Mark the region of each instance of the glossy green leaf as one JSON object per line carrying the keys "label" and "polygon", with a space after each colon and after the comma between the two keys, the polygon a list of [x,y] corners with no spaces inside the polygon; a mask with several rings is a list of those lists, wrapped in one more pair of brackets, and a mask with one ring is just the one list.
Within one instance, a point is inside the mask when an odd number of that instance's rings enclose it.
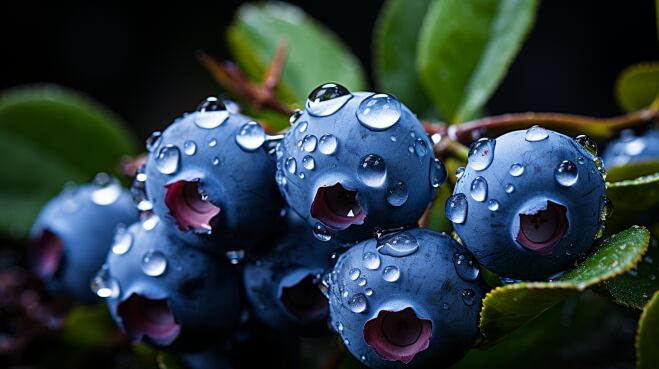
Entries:
{"label": "glossy green leaf", "polygon": [[659,247],[656,240],[651,240],[650,245],[642,260],[632,269],[628,272],[610,280],[605,281],[598,289],[602,292],[608,295],[617,303],[621,305],[641,310],[648,302],[652,296],[659,288]]}
{"label": "glossy green leaf", "polygon": [[659,63],[650,63],[636,64],[626,68],[618,77],[616,83],[615,92],[618,103],[623,110],[630,112],[642,109],[652,104],[659,95]]}
{"label": "glossy green leaf", "polygon": [[326,82],[337,82],[352,90],[363,90],[366,85],[366,79],[357,59],[338,38],[337,36],[310,17],[301,9],[295,6],[278,2],[269,2],[260,4],[245,4],[239,8],[233,21],[226,33],[228,45],[234,58],[242,69],[255,81],[261,81],[281,41],[287,44],[287,54],[281,80],[277,89],[279,97],[287,102],[301,105],[312,90],[319,85]]}
{"label": "glossy green leaf", "polygon": [[377,83],[380,90],[394,95],[414,111],[427,118],[437,114],[433,112],[432,102],[426,94],[416,71],[417,42],[421,25],[421,21],[427,12],[431,0],[418,0],[414,1],[396,0],[388,0],[383,6],[376,23],[374,30],[374,47],[375,55],[374,66]]}
{"label": "glossy green leaf", "polygon": [[655,369],[659,361],[659,292],[656,292],[644,309],[639,321],[636,341],[637,369]]}
{"label": "glossy green leaf", "polygon": [[613,167],[608,170],[607,179],[610,182],[616,182],[624,180],[628,180],[657,173],[659,173],[659,159],[654,161],[635,162]]}
{"label": "glossy green leaf", "polygon": [[135,142],[121,123],[112,113],[79,93],[55,86],[46,85],[11,89],[0,95],[0,191],[0,231],[16,238],[23,237],[41,206],[69,181],[89,181],[99,170],[116,174],[120,157],[135,153]]}
{"label": "glossy green leaf", "polygon": [[424,87],[446,121],[454,123],[472,118],[485,104],[502,80],[534,22],[538,1],[527,0],[434,0],[429,9],[421,28],[417,52],[417,65]]}
{"label": "glossy green leaf", "polygon": [[641,210],[649,208],[659,203],[659,173],[655,173],[650,175],[640,177],[633,179],[607,183],[607,196],[613,202],[614,206],[617,210],[628,210],[637,212]]}
{"label": "glossy green leaf", "polygon": [[630,270],[640,259],[647,249],[649,240],[649,232],[643,227],[634,226],[629,229],[609,237],[600,244],[585,261],[552,282],[526,282],[511,284],[496,288],[489,292],[483,302],[483,307],[481,313],[480,328],[489,343],[496,341],[535,318],[554,305],[568,297],[575,295],[594,285],[615,277]]}

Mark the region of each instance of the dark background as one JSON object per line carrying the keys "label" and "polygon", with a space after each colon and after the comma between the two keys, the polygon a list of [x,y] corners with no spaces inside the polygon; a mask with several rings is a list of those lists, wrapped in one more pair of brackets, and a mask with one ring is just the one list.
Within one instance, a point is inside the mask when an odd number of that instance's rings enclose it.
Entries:
{"label": "dark background", "polygon": [[[187,2],[177,8],[133,2],[130,6],[106,2],[99,6],[89,1],[65,8],[60,2],[21,1],[10,5],[5,2],[0,9],[0,67],[0,89],[27,83],[53,82],[84,91],[112,109],[125,119],[136,134],[143,138],[152,130],[161,128],[181,112],[193,109],[205,96],[219,93],[219,87],[196,61],[194,51],[202,49],[223,60],[229,57],[223,42],[223,33],[240,1],[216,1],[212,5]],[[488,105],[491,114],[529,110],[565,112],[602,116],[619,114],[613,95],[614,79],[624,67],[633,63],[659,59],[654,1],[587,1],[551,0],[541,4],[536,26],[502,85]],[[367,71],[371,72],[371,30],[382,1],[297,1],[306,11],[338,34],[358,56]]]}

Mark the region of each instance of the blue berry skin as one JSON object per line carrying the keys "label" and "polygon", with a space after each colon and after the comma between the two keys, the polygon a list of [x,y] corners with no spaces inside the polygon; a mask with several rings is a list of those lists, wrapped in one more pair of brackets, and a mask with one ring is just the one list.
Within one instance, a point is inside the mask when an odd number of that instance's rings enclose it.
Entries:
{"label": "blue berry skin", "polygon": [[131,224],[137,220],[138,214],[127,191],[121,188],[117,181],[104,174],[98,174],[96,182],[65,191],[47,203],[37,217],[30,233],[31,245],[29,249],[30,260],[34,270],[42,279],[47,289],[55,295],[61,295],[82,303],[93,303],[99,299],[89,290],[89,282],[103,262],[113,240],[114,231],[117,226]]}
{"label": "blue berry skin", "polygon": [[452,196],[446,202],[446,213],[464,244],[483,266],[502,276],[517,279],[546,279],[571,267],[580,254],[587,252],[597,237],[601,236],[609,202],[605,196],[605,183],[596,163],[600,160],[573,139],[562,134],[535,126],[529,129],[510,132],[495,139],[481,139],[471,145],[468,164],[456,185]]}
{"label": "blue berry skin", "polygon": [[[344,102],[337,111],[321,117],[307,104],[307,109],[294,119],[293,125],[277,148],[277,183],[288,205],[304,219],[321,239],[336,238],[345,242],[354,242],[372,237],[376,228],[387,229],[415,225],[433,197],[435,190],[445,179],[445,170],[441,161],[435,160],[431,143],[418,119],[411,111],[392,96],[370,92],[356,92],[323,102],[332,105],[334,100],[339,101],[334,108]],[[368,105],[378,99],[387,101],[389,114],[377,114],[379,110]],[[357,117],[367,110],[372,113],[375,124],[385,122],[377,127],[363,123],[364,119]],[[325,86],[339,86],[327,83],[310,94],[310,99]]]}
{"label": "blue berry skin", "polygon": [[602,156],[606,167],[609,168],[624,165],[630,163],[637,163],[651,161],[655,161],[659,159],[659,129],[652,129],[636,137],[632,131],[623,131],[620,138],[610,142],[607,147]]}
{"label": "blue berry skin", "polygon": [[416,228],[361,242],[351,248],[341,256],[330,275],[330,309],[331,325],[341,337],[348,350],[359,360],[370,368],[401,368],[446,367],[461,358],[479,337],[478,316],[486,288],[480,276],[478,267],[468,251],[444,233]]}
{"label": "blue berry skin", "polygon": [[253,255],[245,262],[243,279],[247,298],[251,305],[254,316],[267,326],[278,331],[291,332],[306,335],[316,335],[328,332],[327,326],[328,306],[327,300],[318,287],[317,277],[330,267],[330,254],[341,245],[334,241],[322,242],[316,239],[308,230],[308,225],[296,214],[289,210],[287,214],[286,228],[275,242],[275,246]]}
{"label": "blue berry skin", "polygon": [[256,245],[267,239],[278,226],[275,221],[283,203],[274,181],[275,164],[265,148],[266,135],[261,126],[248,117],[228,110],[214,98],[208,98],[196,112],[186,114],[165,129],[159,137],[153,136],[146,142],[150,152],[146,166],[146,193],[153,206],[153,212],[167,223],[187,233],[197,234],[208,250],[221,251],[244,248],[248,245]]}
{"label": "blue berry skin", "polygon": [[185,352],[201,351],[229,336],[239,322],[242,309],[242,299],[239,275],[225,259],[192,247],[182,242],[177,230],[170,227],[154,215],[129,227],[117,240],[121,240],[112,247],[105,264],[91,286],[107,297],[106,301],[110,312],[118,326],[134,341],[140,341],[171,350]]}

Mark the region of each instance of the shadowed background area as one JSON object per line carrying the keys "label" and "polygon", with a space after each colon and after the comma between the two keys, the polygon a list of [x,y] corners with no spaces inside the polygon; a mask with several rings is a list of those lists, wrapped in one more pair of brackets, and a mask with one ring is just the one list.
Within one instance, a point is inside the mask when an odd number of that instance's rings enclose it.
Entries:
{"label": "shadowed background area", "polygon": [[[181,112],[191,110],[207,95],[219,93],[221,89],[195,59],[195,51],[204,50],[221,59],[229,58],[222,35],[241,2],[233,0],[204,5],[188,3],[176,8],[138,4],[124,7],[115,3],[99,5],[85,2],[69,8],[45,1],[14,2],[0,14],[0,42],[3,52],[0,88],[35,82],[53,82],[84,91],[112,109],[125,119],[138,137],[145,137],[150,131],[161,128]],[[605,116],[619,113],[612,92],[616,76],[626,65],[659,57],[655,27],[654,1],[611,2],[555,0],[542,2],[536,25],[504,81],[488,105],[489,113],[524,111],[553,111]],[[312,16],[334,31],[359,58],[372,77],[371,52],[372,26],[383,1],[359,2],[337,1],[331,6],[324,2],[308,2],[297,0],[291,2],[302,6]]]}

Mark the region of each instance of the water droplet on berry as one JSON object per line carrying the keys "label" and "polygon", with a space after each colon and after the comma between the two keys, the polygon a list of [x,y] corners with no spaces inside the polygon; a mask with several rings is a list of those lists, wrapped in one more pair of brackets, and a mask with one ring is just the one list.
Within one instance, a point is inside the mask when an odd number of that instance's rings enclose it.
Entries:
{"label": "water droplet on berry", "polygon": [[197,146],[195,142],[191,140],[186,140],[188,141],[185,141],[183,146],[183,150],[186,155],[191,156],[195,154],[197,150]]}
{"label": "water droplet on berry", "polygon": [[390,135],[390,139],[392,142],[396,142],[397,140],[396,136],[392,135],[391,137]]}
{"label": "water droplet on berry", "polygon": [[517,177],[521,176],[524,172],[524,166],[519,163],[513,163],[510,168],[509,173],[512,176]]}
{"label": "water droplet on berry", "polygon": [[380,237],[377,241],[377,250],[380,254],[398,257],[404,257],[415,253],[419,248],[418,240],[413,236],[407,233],[396,233]]}
{"label": "water droplet on berry", "polygon": [[240,249],[238,250],[230,250],[225,252],[225,256],[229,261],[232,265],[236,265],[240,263],[245,257],[245,250]]}
{"label": "water droplet on berry", "polygon": [[133,239],[132,234],[128,232],[124,226],[119,226],[116,231],[113,239],[113,243],[111,247],[112,252],[117,255],[122,255],[128,252],[132,245]]}
{"label": "water droplet on berry", "polygon": [[372,270],[377,270],[379,267],[381,262],[380,258],[376,253],[370,252],[366,252],[365,254],[364,252],[362,259],[366,268]]}
{"label": "water droplet on berry", "polygon": [[396,282],[400,277],[400,271],[397,266],[389,265],[383,269],[382,274],[383,279],[388,282]]}
{"label": "water droplet on berry", "polygon": [[526,130],[525,139],[530,142],[534,142],[541,141],[547,139],[549,135],[546,129],[543,128],[537,125],[536,125]]}
{"label": "water droplet on berry", "polygon": [[612,214],[614,209],[612,201],[608,198],[604,196],[602,196],[601,201],[600,220],[602,221],[606,221],[608,217]]}
{"label": "water droplet on berry", "polygon": [[302,149],[307,152],[311,153],[311,152],[315,151],[317,144],[317,140],[316,136],[312,135],[309,135],[305,136],[302,142]]}
{"label": "water droplet on berry", "polygon": [[216,97],[209,97],[201,103],[197,109],[197,113],[194,117],[194,122],[198,127],[206,129],[212,129],[217,127],[224,123],[229,118],[229,113],[226,109],[224,102]]}
{"label": "water droplet on berry", "polygon": [[303,158],[303,166],[308,170],[314,170],[315,168],[315,163],[314,158],[308,155]]}
{"label": "water droplet on berry", "polygon": [[147,275],[153,277],[157,277],[162,275],[166,271],[167,265],[167,260],[165,256],[162,252],[154,250],[148,250],[144,255],[142,259],[142,271]]}
{"label": "water droplet on berry", "polygon": [[597,155],[598,151],[598,148],[596,142],[592,139],[586,135],[580,135],[576,137],[575,136],[575,141],[592,155]]}
{"label": "water droplet on berry", "polygon": [[151,215],[142,221],[142,228],[147,231],[150,231],[154,229],[159,222],[159,218],[155,215]]}
{"label": "water droplet on berry", "polygon": [[326,155],[331,155],[336,151],[338,144],[337,138],[331,134],[327,134],[320,137],[318,144],[320,152]]}
{"label": "water droplet on berry", "polygon": [[348,300],[348,306],[352,312],[356,313],[360,313],[364,312],[367,308],[367,299],[363,294],[359,293],[354,295]]}
{"label": "water droplet on berry", "polygon": [[357,111],[357,117],[361,124],[367,128],[376,131],[386,130],[394,125],[400,120],[401,114],[401,106],[398,100],[393,96],[386,94],[375,94],[363,100],[360,104]]}
{"label": "water droplet on berry", "polygon": [[582,165],[585,164],[586,161],[584,157],[578,157],[577,161],[579,162],[577,163]]}
{"label": "water droplet on berry", "polygon": [[337,328],[339,332],[342,332],[344,329],[344,327],[342,323],[340,322],[337,323]]}
{"label": "water droplet on berry", "polygon": [[446,202],[445,211],[447,218],[452,222],[458,224],[462,224],[466,219],[468,209],[468,205],[466,196],[462,193],[458,193],[449,197]]}
{"label": "water droplet on berry", "polygon": [[300,172],[298,175],[298,176],[300,179],[304,179],[305,177],[305,176],[304,172]]}
{"label": "water droplet on berry", "polygon": [[302,115],[303,113],[303,111],[299,109],[297,109],[290,115],[289,119],[289,123],[292,125],[295,124]]}
{"label": "water droplet on berry", "polygon": [[214,166],[218,166],[220,163],[220,161],[218,157],[213,157],[212,159],[212,163]]}
{"label": "water droplet on berry", "polygon": [[114,297],[112,298],[119,296],[120,292],[119,284],[115,279],[111,277],[108,265],[104,264],[99,270],[95,276],[92,280],[90,286],[91,290],[99,297],[103,298]]}
{"label": "water droplet on berry", "polygon": [[596,168],[600,174],[602,178],[602,179],[606,179],[607,173],[606,169],[605,169],[603,161],[601,157],[596,157],[593,159],[594,165],[595,163]]}
{"label": "water droplet on berry", "polygon": [[141,166],[137,169],[135,177],[131,186],[130,191],[132,199],[139,211],[148,211],[152,209],[152,203],[150,202],[146,193],[146,185],[147,175],[144,173],[145,167]]}
{"label": "water droplet on berry", "polygon": [[474,305],[473,304],[475,300],[475,292],[471,289],[464,289],[462,293],[462,299],[464,303],[468,306]]}
{"label": "water droplet on berry", "polygon": [[488,199],[488,209],[491,211],[496,211],[498,210],[500,205],[498,201],[494,199],[490,199],[489,201]]}
{"label": "water droplet on berry", "polygon": [[361,159],[357,172],[359,179],[368,186],[373,187],[378,187],[382,185],[386,178],[386,168],[384,159],[376,154],[368,154]]}
{"label": "water droplet on berry", "polygon": [[338,84],[332,83],[328,83],[320,86],[313,90],[308,97],[306,103],[306,110],[312,115],[321,117],[328,116],[333,114],[346,104],[346,102],[352,98],[352,96],[346,88]]}
{"label": "water droplet on berry", "polygon": [[208,139],[208,146],[211,147],[215,147],[217,144],[217,139],[211,137],[211,138]]}
{"label": "water droplet on berry", "polygon": [[367,284],[367,280],[366,278],[362,276],[363,277],[361,277],[357,280],[357,284],[362,287],[366,285]]}
{"label": "water droplet on berry", "polygon": [[505,192],[509,194],[513,192],[514,192],[515,188],[513,184],[507,183],[504,187]]}
{"label": "water droplet on berry", "polygon": [[366,296],[370,296],[369,297],[373,295],[374,291],[370,288],[366,288],[365,291]]}
{"label": "water droplet on berry", "polygon": [[470,255],[459,253],[455,253],[452,258],[455,269],[460,278],[467,281],[473,281],[478,277],[479,273],[479,269],[476,265],[473,259]]}
{"label": "water droplet on berry", "polygon": [[431,186],[434,188],[438,188],[445,180],[447,176],[447,172],[445,167],[442,161],[433,157],[431,161],[430,172]]}
{"label": "water droplet on berry", "polygon": [[457,181],[458,180],[464,175],[465,169],[464,167],[458,167],[455,173]]}
{"label": "water droplet on berry", "polygon": [[568,160],[564,160],[555,168],[555,179],[560,185],[565,187],[569,187],[573,185],[577,182],[578,176],[578,170],[575,164]]}
{"label": "water droplet on berry", "polygon": [[400,181],[396,181],[388,187],[386,197],[387,202],[391,205],[396,207],[401,206],[407,201],[408,197],[408,191],[407,186],[404,182]]}
{"label": "water droplet on berry", "polygon": [[477,171],[481,171],[489,167],[493,159],[496,141],[488,138],[483,138],[471,144],[468,155],[468,165],[472,168]]}
{"label": "water droplet on berry", "polygon": [[361,271],[357,268],[354,268],[349,271],[349,278],[354,281],[356,281],[359,277],[361,275]]}
{"label": "water droplet on berry", "polygon": [[95,187],[91,195],[91,201],[96,204],[102,206],[110,205],[117,201],[122,192],[121,186],[117,180],[105,173],[98,173],[95,177],[93,182]]}
{"label": "water droplet on berry", "polygon": [[289,173],[294,174],[295,174],[297,169],[297,165],[296,160],[292,157],[290,157],[286,159],[285,164],[286,169]]}
{"label": "water droplet on berry", "polygon": [[414,142],[414,149],[418,157],[424,157],[428,152],[428,147],[426,143],[423,139],[419,138],[417,138]]}
{"label": "water droplet on berry", "polygon": [[448,310],[449,306],[449,304],[447,303],[443,303],[442,305],[442,309],[444,310]]}
{"label": "water droplet on berry", "polygon": [[314,227],[313,228],[313,233],[316,238],[321,241],[326,242],[331,240],[331,235],[329,231],[325,226],[320,223],[316,223]]}
{"label": "water droplet on berry", "polygon": [[146,140],[145,145],[146,151],[150,152],[154,151],[160,144],[162,140],[162,133],[159,131],[153,131]]}
{"label": "water droplet on berry", "polygon": [[239,131],[235,138],[237,143],[242,150],[250,152],[256,150],[262,146],[266,139],[266,135],[264,130],[262,126],[256,122],[251,121],[244,124]]}
{"label": "water droplet on berry", "polygon": [[478,176],[472,181],[470,189],[470,194],[473,199],[477,201],[482,202],[487,198],[488,186],[484,177]]}
{"label": "water droplet on berry", "polygon": [[168,175],[175,173],[178,169],[180,157],[180,152],[177,146],[171,145],[167,145],[162,147],[159,152],[155,159],[156,167],[160,173]]}

